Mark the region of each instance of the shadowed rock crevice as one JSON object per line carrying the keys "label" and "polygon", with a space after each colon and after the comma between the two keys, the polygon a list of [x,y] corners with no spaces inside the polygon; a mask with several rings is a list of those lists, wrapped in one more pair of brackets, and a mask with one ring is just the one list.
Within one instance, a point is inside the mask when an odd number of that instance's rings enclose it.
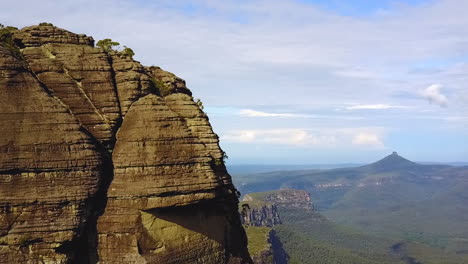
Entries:
{"label": "shadowed rock crevice", "polygon": [[273,256],[274,263],[279,263],[277,264],[284,263],[289,263],[290,256],[289,258],[289,256],[285,250],[283,245],[276,233],[275,229],[270,232],[270,242],[272,246]]}
{"label": "shadowed rock crevice", "polygon": [[[141,211],[142,227],[144,231],[139,239],[139,245],[145,245],[141,247],[142,256],[149,261],[157,263],[174,263],[187,262],[193,259],[203,260],[203,258],[215,258],[221,261],[225,256],[223,248],[226,247],[225,238],[230,234],[227,234],[229,228],[225,209],[222,204],[210,203],[199,203],[199,204],[176,207],[150,209],[146,211]],[[187,243],[200,248],[199,252],[195,251],[187,252],[186,247]],[[178,255],[183,255],[185,258],[173,258]],[[158,254],[167,250],[169,254]]]}

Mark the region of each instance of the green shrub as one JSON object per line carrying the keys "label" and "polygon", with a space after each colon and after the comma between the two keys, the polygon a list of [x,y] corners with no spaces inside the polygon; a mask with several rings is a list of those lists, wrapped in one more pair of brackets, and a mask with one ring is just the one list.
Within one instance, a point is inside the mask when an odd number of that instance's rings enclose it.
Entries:
{"label": "green shrub", "polygon": [[123,50],[119,52],[120,57],[128,57],[132,59],[135,54],[133,50],[132,49],[127,47],[128,46],[124,46],[124,49]]}
{"label": "green shrub", "polygon": [[13,27],[5,27],[4,25],[0,24],[0,46],[4,47],[11,51],[13,55],[14,56],[19,59],[23,58],[21,52],[19,48],[15,43],[13,39],[13,32],[17,30],[17,28]]}
{"label": "green shrub", "polygon": [[152,79],[151,77],[151,81],[155,87],[156,88],[158,89],[161,96],[166,96],[170,94],[170,87],[166,85],[166,84],[159,80],[153,77]]}
{"label": "green shrub", "polygon": [[223,163],[225,163],[228,158],[229,160],[228,154],[227,156],[226,152],[222,151],[222,155]]}
{"label": "green shrub", "polygon": [[223,151],[222,152],[222,156],[219,158],[213,158],[214,164],[219,167],[220,166],[226,164],[226,160],[228,159],[228,155]]}
{"label": "green shrub", "polygon": [[99,40],[96,45],[102,49],[106,52],[108,52],[112,51],[114,47],[118,46],[121,44],[118,42],[113,41],[110,39],[102,39],[104,40]]}
{"label": "green shrub", "polygon": [[198,100],[197,98],[196,103],[199,108],[199,109],[203,111],[204,109],[203,103],[199,98]]}
{"label": "green shrub", "polygon": [[38,25],[40,26],[55,26],[51,23],[43,22]]}
{"label": "green shrub", "polygon": [[219,159],[214,159],[214,164],[219,167],[220,166],[225,163],[224,162],[222,159],[223,158],[217,158]]}

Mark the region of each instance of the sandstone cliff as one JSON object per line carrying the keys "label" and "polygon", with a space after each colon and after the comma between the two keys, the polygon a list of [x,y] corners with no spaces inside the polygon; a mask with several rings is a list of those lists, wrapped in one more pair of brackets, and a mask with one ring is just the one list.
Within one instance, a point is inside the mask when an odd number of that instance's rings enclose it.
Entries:
{"label": "sandstone cliff", "polygon": [[260,226],[273,227],[274,225],[281,224],[281,220],[278,214],[276,205],[269,203],[263,203],[259,204],[251,203],[246,203],[245,199],[241,206],[240,212],[241,214],[241,220],[242,224],[252,226]]}
{"label": "sandstone cliff", "polygon": [[253,193],[245,195],[243,199],[243,203],[253,204],[261,202],[263,203],[267,203],[278,206],[283,206],[290,207],[307,210],[314,210],[312,202],[310,195],[307,191],[302,190],[288,189],[284,189],[282,190],[278,190],[267,192]]}
{"label": "sandstone cliff", "polygon": [[313,207],[310,195],[308,192],[301,190],[285,189],[266,192],[254,193],[246,194],[243,199],[239,210],[241,214],[241,220],[246,229],[249,242],[249,250],[255,264],[281,264],[289,262],[289,256],[283,247],[282,243],[276,235],[275,227],[277,229],[278,225],[289,224],[281,219],[280,209],[298,209],[303,212],[315,213]]}
{"label": "sandstone cliff", "polygon": [[0,29],[0,176],[0,263],[251,263],[246,244],[246,237],[237,211],[238,194],[224,165],[223,152],[205,114],[194,101],[183,80],[157,67],[145,67],[128,56],[95,47],[92,37],[75,34],[46,23],[21,29]]}

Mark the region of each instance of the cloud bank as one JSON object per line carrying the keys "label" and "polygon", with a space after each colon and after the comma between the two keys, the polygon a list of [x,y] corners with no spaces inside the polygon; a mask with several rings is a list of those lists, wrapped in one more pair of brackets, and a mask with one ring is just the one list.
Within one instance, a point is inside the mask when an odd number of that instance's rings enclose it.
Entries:
{"label": "cloud bank", "polygon": [[352,144],[356,145],[360,145],[376,147],[384,147],[384,145],[383,143],[377,134],[362,132],[364,133],[359,133],[353,137]]}
{"label": "cloud bank", "polygon": [[239,111],[239,114],[242,116],[253,117],[278,117],[285,118],[304,117],[309,117],[306,115],[297,114],[289,113],[278,113],[268,112],[258,111],[250,109],[243,109]]}
{"label": "cloud bank", "polygon": [[351,147],[355,146],[367,148],[385,148],[384,144],[382,140],[383,134],[382,129],[370,128],[344,128],[334,129],[330,128],[314,130],[310,129],[294,129],[268,129],[246,130],[233,130],[222,134],[221,140],[225,142],[250,143],[257,144],[272,144],[297,146],[306,148],[313,147],[323,147],[330,148]]}

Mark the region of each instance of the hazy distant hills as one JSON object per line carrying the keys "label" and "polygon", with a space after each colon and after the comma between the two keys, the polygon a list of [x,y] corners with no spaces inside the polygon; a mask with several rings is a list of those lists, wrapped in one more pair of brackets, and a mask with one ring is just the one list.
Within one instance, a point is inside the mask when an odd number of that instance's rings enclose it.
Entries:
{"label": "hazy distant hills", "polygon": [[[230,173],[236,175],[240,175],[262,173],[277,171],[286,171],[309,170],[315,170],[319,169],[321,170],[341,168],[346,168],[357,167],[365,165],[361,163],[340,163],[332,164],[334,163],[320,164],[301,164],[297,165],[283,164],[232,164],[228,163],[227,166]],[[462,166],[468,166],[468,162],[437,162],[417,161],[416,163],[427,165],[439,165]]]}
{"label": "hazy distant hills", "polygon": [[421,164],[410,161],[400,156],[396,152],[372,164],[350,168],[322,169],[309,169],[289,171],[278,171],[252,174],[234,175],[234,180],[238,188],[243,194],[285,188],[301,189],[308,190],[313,195],[315,205],[321,212],[338,204],[341,199],[355,191],[374,190],[370,187],[385,186],[387,190],[394,186],[400,195],[389,193],[396,200],[419,200],[428,198],[440,192],[444,192],[447,188],[468,181],[468,166],[464,167],[434,164]]}
{"label": "hazy distant hills", "polygon": [[376,235],[421,242],[433,246],[443,248],[448,251],[462,255],[468,254],[468,185],[468,167],[436,164],[419,164],[406,159],[396,153],[392,154],[372,164],[357,167],[322,170],[306,170],[282,171],[235,176],[234,181],[242,193],[263,191],[286,188],[302,189],[310,192],[316,208],[334,222],[370,232]]}
{"label": "hazy distant hills", "polygon": [[352,167],[356,167],[361,166],[364,164],[346,163],[339,164],[320,164],[298,165],[277,165],[255,164],[233,164],[235,165],[228,164],[227,166],[230,173],[235,175],[244,174],[262,173],[276,171],[284,171],[307,170],[312,170],[321,169],[319,170]]}

